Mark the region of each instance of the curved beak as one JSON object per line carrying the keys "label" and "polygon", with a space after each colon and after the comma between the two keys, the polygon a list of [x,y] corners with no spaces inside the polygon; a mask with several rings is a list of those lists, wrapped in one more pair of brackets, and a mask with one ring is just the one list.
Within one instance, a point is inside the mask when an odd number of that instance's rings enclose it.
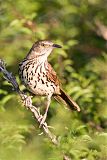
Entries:
{"label": "curved beak", "polygon": [[63,47],[57,44],[56,44],[51,45],[55,48],[61,48]]}

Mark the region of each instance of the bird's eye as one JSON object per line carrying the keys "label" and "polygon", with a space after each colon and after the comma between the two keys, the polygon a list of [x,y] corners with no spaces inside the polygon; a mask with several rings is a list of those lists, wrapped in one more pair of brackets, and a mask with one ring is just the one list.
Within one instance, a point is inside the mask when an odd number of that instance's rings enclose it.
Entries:
{"label": "bird's eye", "polygon": [[43,43],[40,45],[45,46],[45,44]]}

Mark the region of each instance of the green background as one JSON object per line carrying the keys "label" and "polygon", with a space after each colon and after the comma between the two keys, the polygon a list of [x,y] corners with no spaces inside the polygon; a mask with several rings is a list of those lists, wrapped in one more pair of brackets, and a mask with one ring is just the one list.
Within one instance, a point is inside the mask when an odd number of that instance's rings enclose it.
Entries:
{"label": "green background", "polygon": [[[47,120],[48,124],[55,128],[50,130],[58,137],[59,142],[59,146],[54,146],[46,135],[38,135],[42,132],[39,128],[37,123],[29,110],[26,110],[21,103],[18,95],[12,90],[11,86],[3,77],[2,73],[0,73],[0,160],[42,160],[46,159],[51,160],[63,160],[63,155],[67,155],[72,160],[107,160],[107,53],[107,0],[14,0],[0,0],[0,58],[4,60],[7,64],[7,69],[15,75],[22,91],[23,89],[28,95],[29,93],[24,88],[19,79],[18,72],[18,65],[28,52],[34,42],[38,40],[47,39],[51,40],[56,43],[62,45],[63,49],[55,49],[49,58],[49,61],[55,69],[62,84],[63,89],[78,103],[81,108],[81,112],[79,113],[73,111],[69,112],[63,105],[59,104],[53,99],[49,110]],[[36,106],[41,107],[43,112],[45,103],[43,98],[34,97],[33,101]]]}

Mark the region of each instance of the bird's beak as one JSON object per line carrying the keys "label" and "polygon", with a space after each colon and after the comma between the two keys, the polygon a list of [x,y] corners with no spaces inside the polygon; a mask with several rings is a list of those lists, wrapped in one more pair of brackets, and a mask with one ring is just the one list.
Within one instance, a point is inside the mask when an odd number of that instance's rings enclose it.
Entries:
{"label": "bird's beak", "polygon": [[56,44],[51,45],[55,48],[61,48],[63,47],[57,44]]}

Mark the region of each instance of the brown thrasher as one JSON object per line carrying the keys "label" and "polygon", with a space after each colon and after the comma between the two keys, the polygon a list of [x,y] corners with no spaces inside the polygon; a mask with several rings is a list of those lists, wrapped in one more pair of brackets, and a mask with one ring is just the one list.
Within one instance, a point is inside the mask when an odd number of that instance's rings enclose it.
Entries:
{"label": "brown thrasher", "polygon": [[51,99],[51,98],[53,95],[56,100],[61,100],[66,103],[69,107],[71,109],[75,110],[80,111],[80,109],[78,105],[61,89],[60,84],[60,83],[56,74],[56,73],[49,63],[47,59],[50,54],[54,48],[61,48],[61,46],[53,43],[51,41],[43,40],[42,41],[38,41],[35,43],[33,45],[29,52],[25,58],[19,65],[19,73],[21,80],[23,83],[33,94],[41,96],[45,96],[47,97],[47,101],[46,110],[44,115],[41,121],[41,125],[45,122],[47,115],[48,109],[50,105]]}

